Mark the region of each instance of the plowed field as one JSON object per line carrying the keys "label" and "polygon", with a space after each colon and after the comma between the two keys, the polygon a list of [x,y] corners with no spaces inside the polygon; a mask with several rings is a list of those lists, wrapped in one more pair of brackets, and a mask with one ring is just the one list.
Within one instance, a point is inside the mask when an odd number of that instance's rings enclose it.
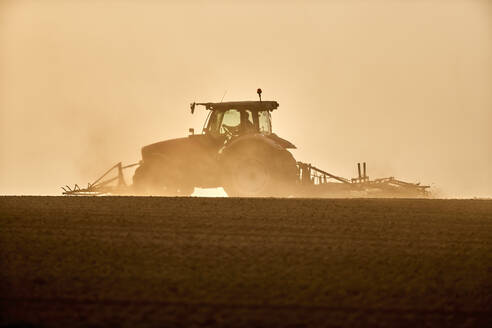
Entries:
{"label": "plowed field", "polygon": [[153,327],[186,326],[296,327],[311,326],[370,326],[393,327],[443,326],[484,327],[491,323],[492,299],[492,201],[480,200],[330,199],[240,199],[129,197],[0,197],[0,325],[28,325],[50,327],[90,326]]}

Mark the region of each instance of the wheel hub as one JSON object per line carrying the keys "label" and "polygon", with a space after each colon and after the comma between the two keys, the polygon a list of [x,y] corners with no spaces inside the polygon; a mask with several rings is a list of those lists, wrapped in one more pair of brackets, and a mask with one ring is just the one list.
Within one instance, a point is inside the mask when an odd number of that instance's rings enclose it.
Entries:
{"label": "wheel hub", "polygon": [[237,187],[242,193],[247,194],[255,194],[262,191],[267,184],[270,179],[270,175],[267,168],[259,161],[255,159],[246,159],[248,160],[242,161],[241,165],[237,167],[237,171],[235,175],[235,183]]}

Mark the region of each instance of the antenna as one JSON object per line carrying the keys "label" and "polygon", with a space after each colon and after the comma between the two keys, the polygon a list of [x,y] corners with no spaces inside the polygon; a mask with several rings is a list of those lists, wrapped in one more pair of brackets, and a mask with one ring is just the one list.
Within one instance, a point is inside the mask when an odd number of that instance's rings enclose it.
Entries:
{"label": "antenna", "polygon": [[228,89],[227,91],[226,89],[222,97],[220,102],[222,102],[224,98],[227,93]]}
{"label": "antenna", "polygon": [[260,103],[262,101],[261,96],[262,92],[261,88],[258,88],[257,90],[257,94],[258,92]]}

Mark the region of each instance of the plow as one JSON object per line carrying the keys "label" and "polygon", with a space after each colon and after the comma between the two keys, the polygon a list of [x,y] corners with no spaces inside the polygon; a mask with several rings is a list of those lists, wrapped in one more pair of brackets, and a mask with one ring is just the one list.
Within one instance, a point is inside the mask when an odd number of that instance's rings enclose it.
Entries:
{"label": "plow", "polygon": [[[324,198],[347,197],[401,197],[416,198],[429,197],[431,193],[427,190],[431,187],[418,183],[409,183],[392,177],[370,180],[366,174],[366,170],[364,169],[364,174],[356,178],[348,179],[334,175],[319,169],[309,164],[301,162],[297,162],[298,174],[295,191],[289,196],[296,197],[320,197]],[[121,162],[112,167],[96,180],[92,183],[88,183],[86,187],[80,187],[77,183],[73,187],[67,186],[61,187],[63,191],[62,195],[73,196],[125,195],[140,195],[126,181],[124,175],[123,170],[140,165],[140,163],[136,163],[124,166]],[[364,168],[366,167],[366,163],[364,162]]]}
{"label": "plow", "polygon": [[361,164],[357,162],[358,173],[358,177],[349,179],[333,175],[303,162],[298,162],[298,166],[300,170],[299,178],[299,196],[322,197],[400,197],[417,198],[430,196],[429,186],[418,183],[411,183],[400,180],[393,177],[381,178],[370,180],[367,174],[367,166],[365,162],[363,164],[363,172],[361,172]]}
{"label": "plow", "polygon": [[[108,195],[112,194],[119,195],[132,194],[131,186],[128,185],[125,180],[123,170],[139,165],[139,163],[132,164],[123,166],[121,162],[119,162],[108,170],[101,176],[92,183],[88,183],[87,187],[81,188],[77,183],[73,187],[67,186],[61,187],[63,191],[63,195],[87,196]],[[113,172],[117,176],[110,177]]]}
{"label": "plow", "polygon": [[[272,132],[271,113],[279,107],[278,101],[261,101],[261,89],[258,89],[259,101],[252,101],[192,103],[190,107],[192,115],[198,105],[203,107],[209,112],[201,134],[195,134],[191,128],[187,137],[168,140],[145,146],[141,149],[142,159],[137,163],[124,166],[121,162],[114,165],[93,182],[84,187],[78,185],[61,187],[65,196],[109,195],[190,196],[196,188],[223,188],[229,197],[409,197],[428,197],[430,186],[402,181],[393,177],[370,179],[367,173],[367,166],[366,162],[357,164],[357,177],[349,179],[338,176],[304,162],[296,161],[289,149],[296,149],[295,145]],[[125,171],[131,168],[135,168],[131,184],[125,180]]]}

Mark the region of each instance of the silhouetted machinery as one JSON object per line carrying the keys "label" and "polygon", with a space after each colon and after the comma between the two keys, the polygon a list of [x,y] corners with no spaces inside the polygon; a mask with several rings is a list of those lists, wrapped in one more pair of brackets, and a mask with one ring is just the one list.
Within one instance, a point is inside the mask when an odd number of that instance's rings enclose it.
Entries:
{"label": "silhouetted machinery", "polygon": [[[223,187],[228,196],[239,197],[421,197],[429,196],[428,187],[391,178],[370,180],[366,173],[366,162],[358,166],[358,177],[350,180],[332,174],[305,163],[296,161],[289,150],[296,148],[293,144],[272,132],[271,114],[280,105],[275,101],[261,101],[261,89],[258,89],[259,101],[253,101],[192,103],[190,107],[192,115],[198,105],[209,111],[202,133],[197,135],[192,128],[188,137],[168,140],[155,143],[142,148],[142,160],[138,163],[124,166],[119,162],[93,183],[89,183],[86,188],[67,186],[63,188],[65,195],[91,195],[110,194],[188,196],[192,194],[195,188],[214,188]],[[132,185],[127,185],[124,178],[123,170],[138,165],[135,171]],[[114,171],[116,176],[109,178]]]}

